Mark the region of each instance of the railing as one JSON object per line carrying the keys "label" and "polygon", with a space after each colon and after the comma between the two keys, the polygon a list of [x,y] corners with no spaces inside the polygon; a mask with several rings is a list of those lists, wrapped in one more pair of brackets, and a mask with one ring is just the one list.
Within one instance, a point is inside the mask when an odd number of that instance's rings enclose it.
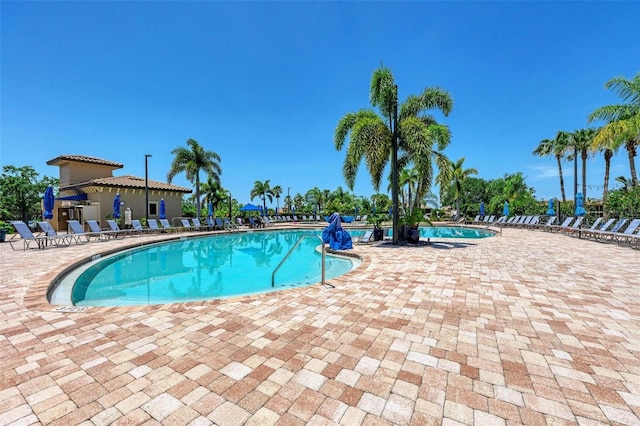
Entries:
{"label": "railing", "polygon": [[321,270],[321,281],[322,285],[325,285],[325,248],[324,243],[321,237],[316,235],[302,235],[299,239],[289,251],[276,267],[273,272],[271,282],[273,288],[275,285],[275,274],[284,263],[288,259],[292,253],[302,241],[305,238],[316,238],[320,240],[321,245],[322,249]]}

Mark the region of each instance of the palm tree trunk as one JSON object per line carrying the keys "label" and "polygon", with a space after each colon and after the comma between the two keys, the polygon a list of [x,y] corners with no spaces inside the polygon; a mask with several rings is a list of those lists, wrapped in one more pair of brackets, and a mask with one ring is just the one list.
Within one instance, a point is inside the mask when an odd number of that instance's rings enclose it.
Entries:
{"label": "palm tree trunk", "polygon": [[564,180],[562,171],[561,158],[560,156],[556,156],[558,166],[560,182],[561,193],[562,201],[566,203],[566,198],[564,184]]}
{"label": "palm tree trunk", "polygon": [[603,210],[606,208],[608,191],[608,187],[610,171],[610,165],[611,159],[613,155],[613,151],[609,149],[605,149],[604,153],[605,163],[605,167],[603,195]]}
{"label": "palm tree trunk", "polygon": [[200,215],[200,186],[199,173],[196,173],[195,177],[196,195],[196,217],[199,221]]}
{"label": "palm tree trunk", "polygon": [[586,162],[588,155],[586,150],[583,150],[581,154],[582,160],[582,192],[584,197],[585,203],[587,199],[587,195],[586,191],[587,187],[586,182]]}
{"label": "palm tree trunk", "polygon": [[636,171],[634,158],[637,154],[636,149],[636,142],[633,138],[626,142],[626,148],[628,152],[628,156],[630,165],[630,170],[632,185],[635,188],[638,184]]}

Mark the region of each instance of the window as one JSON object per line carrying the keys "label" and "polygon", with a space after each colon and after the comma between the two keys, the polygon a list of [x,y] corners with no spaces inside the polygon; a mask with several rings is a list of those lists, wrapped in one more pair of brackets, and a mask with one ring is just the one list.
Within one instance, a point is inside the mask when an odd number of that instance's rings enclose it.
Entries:
{"label": "window", "polygon": [[149,215],[154,215],[154,216],[158,214],[158,203],[154,202],[150,202],[149,205]]}

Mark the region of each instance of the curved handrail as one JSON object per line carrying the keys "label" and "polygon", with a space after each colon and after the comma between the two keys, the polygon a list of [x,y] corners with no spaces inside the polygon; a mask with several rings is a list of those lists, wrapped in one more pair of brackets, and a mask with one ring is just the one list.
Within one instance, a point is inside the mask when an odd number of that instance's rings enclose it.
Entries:
{"label": "curved handrail", "polygon": [[272,274],[271,282],[273,288],[275,285],[275,275],[278,270],[302,241],[303,239],[308,237],[312,238],[316,238],[320,240],[322,249],[321,270],[322,270],[321,277],[321,281],[322,285],[325,285],[325,249],[324,242],[320,236],[314,235],[302,235],[298,240],[285,256],[275,268]]}

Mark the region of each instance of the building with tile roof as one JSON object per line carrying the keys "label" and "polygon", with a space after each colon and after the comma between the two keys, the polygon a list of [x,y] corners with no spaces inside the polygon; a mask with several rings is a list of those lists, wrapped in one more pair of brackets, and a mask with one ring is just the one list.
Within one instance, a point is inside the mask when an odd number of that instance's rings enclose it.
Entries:
{"label": "building with tile roof", "polygon": [[54,207],[54,217],[50,222],[58,231],[67,229],[67,220],[78,220],[83,223],[89,219],[94,219],[106,228],[106,219],[113,214],[113,204],[116,194],[120,194],[122,214],[128,206],[133,212],[133,219],[145,218],[145,208],[146,192],[148,187],[148,198],[149,218],[158,218],[160,200],[165,200],[167,219],[182,216],[182,195],[192,193],[191,189],[149,179],[146,186],[144,178],[129,175],[113,176],[113,170],[124,168],[124,164],[89,156],[79,155],[61,155],[47,162],[48,165],[59,166],[59,194]]}

